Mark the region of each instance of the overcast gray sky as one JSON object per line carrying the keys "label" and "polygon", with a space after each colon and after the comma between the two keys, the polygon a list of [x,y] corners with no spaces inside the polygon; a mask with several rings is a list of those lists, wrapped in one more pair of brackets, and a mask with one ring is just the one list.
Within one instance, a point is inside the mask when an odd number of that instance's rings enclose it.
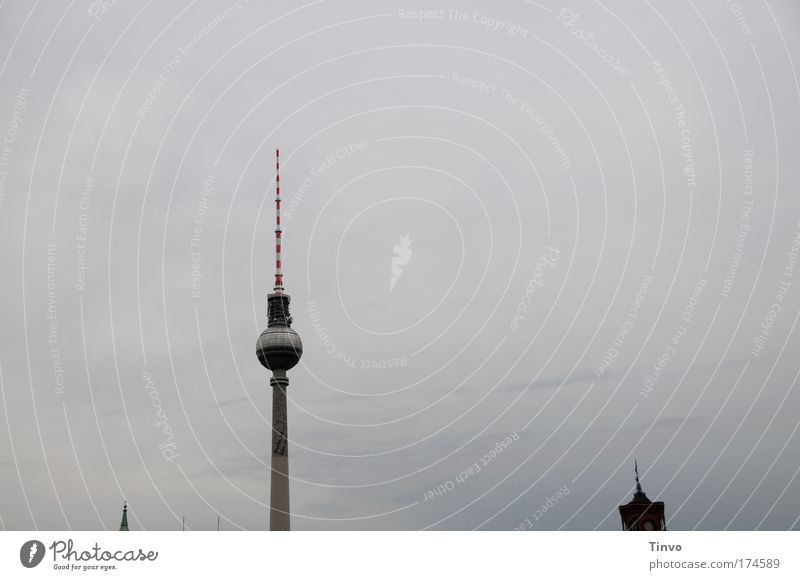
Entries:
{"label": "overcast gray sky", "polygon": [[0,3],[0,305],[0,529],[115,529],[126,498],[131,529],[195,529],[248,529],[268,527],[270,398],[267,374],[254,355],[255,339],[266,324],[266,295],[272,287],[274,148],[281,147],[284,208],[284,279],[305,353],[291,374],[289,419],[294,529],[619,529],[618,505],[632,498],[634,457],[650,499],[664,501],[670,529],[799,529],[798,326],[800,306],[799,124],[800,7],[788,0],[502,2],[417,2],[400,7],[388,1],[238,2],[6,2]]}

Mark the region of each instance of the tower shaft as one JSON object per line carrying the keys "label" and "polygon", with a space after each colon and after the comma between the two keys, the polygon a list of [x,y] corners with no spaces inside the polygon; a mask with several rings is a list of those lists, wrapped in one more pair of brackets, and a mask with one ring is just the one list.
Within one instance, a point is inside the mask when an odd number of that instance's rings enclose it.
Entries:
{"label": "tower shaft", "polygon": [[289,382],[285,372],[276,369],[270,381],[272,388],[272,445],[271,468],[270,521],[270,531],[290,531],[289,463],[288,446],[288,425],[286,392]]}

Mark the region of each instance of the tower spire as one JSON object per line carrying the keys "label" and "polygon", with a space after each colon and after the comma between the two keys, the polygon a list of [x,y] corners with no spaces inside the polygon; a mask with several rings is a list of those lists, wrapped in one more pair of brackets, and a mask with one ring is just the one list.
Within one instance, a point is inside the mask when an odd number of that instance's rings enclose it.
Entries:
{"label": "tower spire", "polygon": [[643,494],[643,491],[640,483],[638,471],[638,462],[635,458],[635,471],[636,493],[639,494]]}
{"label": "tower spire", "polygon": [[128,502],[124,501],[123,508],[123,512],[120,526],[119,531],[129,531],[127,517],[127,503]]}
{"label": "tower spire", "polygon": [[275,246],[276,261],[275,268],[275,282],[274,291],[277,293],[283,291],[281,251],[282,237],[282,231],[280,217],[281,213],[280,208],[281,197],[280,196],[280,166],[279,149],[276,149],[276,195],[275,197],[276,211]]}
{"label": "tower spire", "polygon": [[645,502],[650,502],[649,498],[646,495],[643,491],[640,481],[638,470],[638,462],[635,458],[635,475],[636,489],[634,495],[634,501]]}

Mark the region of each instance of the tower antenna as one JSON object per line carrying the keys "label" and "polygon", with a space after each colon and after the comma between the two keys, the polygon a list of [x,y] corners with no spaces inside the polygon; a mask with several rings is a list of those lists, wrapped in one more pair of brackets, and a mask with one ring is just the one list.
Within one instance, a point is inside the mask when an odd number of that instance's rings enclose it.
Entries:
{"label": "tower antenna", "polygon": [[276,255],[275,284],[274,291],[278,293],[283,291],[281,251],[282,231],[280,217],[281,213],[280,208],[281,199],[280,194],[280,175],[279,177],[280,168],[279,149],[276,149],[276,194],[275,198],[276,208],[275,250]]}

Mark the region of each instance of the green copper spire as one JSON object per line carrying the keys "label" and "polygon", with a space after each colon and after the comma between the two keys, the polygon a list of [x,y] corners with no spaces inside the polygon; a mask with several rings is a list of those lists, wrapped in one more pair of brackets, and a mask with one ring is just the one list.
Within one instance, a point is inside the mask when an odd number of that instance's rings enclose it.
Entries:
{"label": "green copper spire", "polygon": [[120,531],[129,531],[127,517],[127,504],[128,503],[124,502],[123,509],[123,513],[121,523],[119,530]]}

